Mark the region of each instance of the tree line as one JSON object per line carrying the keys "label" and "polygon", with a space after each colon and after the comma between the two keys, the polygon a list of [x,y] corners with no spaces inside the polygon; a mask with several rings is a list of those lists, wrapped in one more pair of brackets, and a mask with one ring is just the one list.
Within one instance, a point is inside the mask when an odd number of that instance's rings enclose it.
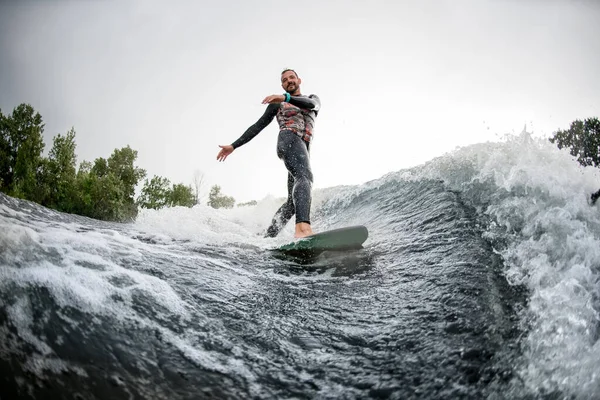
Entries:
{"label": "tree line", "polygon": [[569,129],[556,131],[553,136],[549,140],[557,145],[560,149],[565,148],[569,149],[571,155],[577,158],[578,162],[584,166],[589,166],[600,167],[600,120],[596,117],[588,118],[582,121],[578,119],[572,122]]}
{"label": "tree line", "polygon": [[[558,130],[549,141],[556,144],[560,148],[567,148],[572,156],[576,157],[579,163],[584,166],[600,167],[600,121],[596,116],[582,121],[578,119],[572,122],[568,130]],[[591,200],[592,206],[600,197],[600,189],[591,195]]]}
{"label": "tree line", "polygon": [[[181,206],[191,207],[199,203],[203,176],[197,173],[194,180],[195,188],[181,183],[173,184],[166,178],[158,176],[144,180],[140,195],[135,199],[135,188],[146,176],[146,170],[135,165],[139,153],[128,146],[116,150],[107,158],[96,158],[94,162],[82,161],[77,168],[75,133],[74,127],[63,135],[57,133],[47,157],[43,156],[45,144],[43,140],[44,124],[41,115],[28,104],[21,104],[15,108],[11,114],[5,116],[0,109],[0,191],[10,196],[32,201],[52,209],[102,220],[123,222],[134,220],[138,213],[138,208],[160,209],[164,207]],[[208,205],[217,208],[234,206],[235,201],[232,197],[222,194],[219,186],[215,184],[210,191]]]}

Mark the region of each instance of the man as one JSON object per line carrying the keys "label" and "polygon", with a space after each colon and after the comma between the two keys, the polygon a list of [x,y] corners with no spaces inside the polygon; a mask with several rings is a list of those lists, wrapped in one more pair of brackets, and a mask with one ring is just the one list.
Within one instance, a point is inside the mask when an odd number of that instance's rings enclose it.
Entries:
{"label": "man", "polygon": [[276,116],[280,129],[277,145],[277,155],[284,163],[288,171],[288,194],[287,201],[278,209],[264,237],[275,237],[287,223],[295,213],[296,217],[295,237],[300,238],[313,234],[310,223],[311,192],[313,177],[310,166],[309,153],[310,144],[313,136],[315,120],[320,108],[320,101],[317,95],[303,96],[300,90],[301,80],[293,69],[285,69],[281,75],[282,88],[286,91],[283,95],[269,95],[261,102],[268,105],[266,110],[260,119],[246,130],[240,137],[230,145],[218,145],[221,149],[217,156],[217,161],[223,161],[236,149],[251,140],[267,126]]}

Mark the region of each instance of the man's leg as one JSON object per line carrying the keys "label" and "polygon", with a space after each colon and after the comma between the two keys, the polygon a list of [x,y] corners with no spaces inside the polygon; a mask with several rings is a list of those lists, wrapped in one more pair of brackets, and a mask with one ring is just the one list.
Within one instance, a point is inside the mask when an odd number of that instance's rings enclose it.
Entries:
{"label": "man's leg", "polygon": [[284,228],[291,218],[295,213],[295,210],[293,200],[293,195],[294,179],[290,172],[288,175],[288,179],[287,183],[288,191],[288,196],[286,202],[278,209],[273,218],[271,224],[268,228],[266,232],[265,237],[274,237],[278,235],[280,231]]}
{"label": "man's leg", "polygon": [[294,182],[292,195],[296,218],[295,237],[304,237],[313,234],[310,224],[310,212],[312,196],[311,196],[313,177],[310,165],[308,143],[303,140],[299,137],[289,132],[282,132],[286,135],[277,143],[285,145],[281,150],[282,158],[289,173],[293,176]]}

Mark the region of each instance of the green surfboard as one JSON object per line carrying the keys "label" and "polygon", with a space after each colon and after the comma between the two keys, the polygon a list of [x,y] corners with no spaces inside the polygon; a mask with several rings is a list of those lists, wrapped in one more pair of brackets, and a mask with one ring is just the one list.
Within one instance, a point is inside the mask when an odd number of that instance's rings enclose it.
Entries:
{"label": "green surfboard", "polygon": [[282,255],[296,257],[314,257],[325,251],[342,251],[347,250],[360,249],[368,237],[368,231],[365,226],[359,225],[331,230],[319,233],[299,239],[271,250]]}

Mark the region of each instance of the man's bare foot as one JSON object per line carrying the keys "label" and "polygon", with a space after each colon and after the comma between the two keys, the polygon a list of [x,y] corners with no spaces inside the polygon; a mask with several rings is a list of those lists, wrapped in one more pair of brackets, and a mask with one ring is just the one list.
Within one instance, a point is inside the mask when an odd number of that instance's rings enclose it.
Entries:
{"label": "man's bare foot", "polygon": [[309,223],[304,222],[300,222],[295,225],[295,238],[301,238],[312,235],[313,233],[312,229]]}

